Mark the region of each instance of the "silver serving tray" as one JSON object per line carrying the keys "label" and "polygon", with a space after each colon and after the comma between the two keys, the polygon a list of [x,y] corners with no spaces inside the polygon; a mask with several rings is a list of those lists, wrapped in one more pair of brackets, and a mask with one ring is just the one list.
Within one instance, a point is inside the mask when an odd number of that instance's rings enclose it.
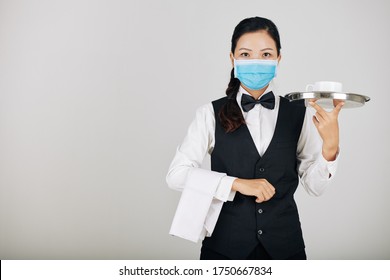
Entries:
{"label": "silver serving tray", "polygon": [[309,92],[293,92],[284,96],[291,101],[301,100],[305,100],[305,104],[307,105],[309,101],[313,99],[317,99],[316,103],[320,105],[321,107],[329,109],[330,108],[334,108],[333,100],[341,100],[345,102],[343,108],[355,108],[363,106],[366,102],[370,101],[370,97],[358,94],[352,93],[329,92],[317,91],[313,91]]}

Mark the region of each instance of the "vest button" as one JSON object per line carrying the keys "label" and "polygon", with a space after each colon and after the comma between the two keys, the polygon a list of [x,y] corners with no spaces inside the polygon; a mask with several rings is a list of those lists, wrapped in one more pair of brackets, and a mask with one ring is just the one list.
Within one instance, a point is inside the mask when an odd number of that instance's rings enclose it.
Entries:
{"label": "vest button", "polygon": [[261,214],[263,213],[263,210],[262,209],[258,209],[258,213]]}
{"label": "vest button", "polygon": [[262,235],[263,231],[262,233],[262,230],[258,230],[258,234],[261,235]]}
{"label": "vest button", "polygon": [[264,172],[266,170],[263,168],[259,168],[259,169],[260,172]]}

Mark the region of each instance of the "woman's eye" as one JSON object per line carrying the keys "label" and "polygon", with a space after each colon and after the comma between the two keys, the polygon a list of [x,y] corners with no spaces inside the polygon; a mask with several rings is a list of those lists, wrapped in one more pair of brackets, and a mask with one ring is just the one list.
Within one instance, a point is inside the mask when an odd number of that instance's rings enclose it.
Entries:
{"label": "woman's eye", "polygon": [[265,58],[270,58],[272,55],[269,53],[264,53],[263,56]]}
{"label": "woman's eye", "polygon": [[245,57],[249,57],[249,53],[241,53],[240,56]]}

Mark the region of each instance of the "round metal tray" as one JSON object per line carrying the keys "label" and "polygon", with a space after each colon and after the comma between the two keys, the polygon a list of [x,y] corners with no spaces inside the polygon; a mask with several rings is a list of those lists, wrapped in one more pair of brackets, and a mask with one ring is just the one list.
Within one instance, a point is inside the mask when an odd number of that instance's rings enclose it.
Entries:
{"label": "round metal tray", "polygon": [[313,91],[309,92],[293,92],[285,95],[285,97],[291,101],[300,100],[304,99],[307,106],[308,101],[313,99],[318,100],[315,102],[324,108],[334,108],[333,100],[341,100],[345,102],[343,108],[355,108],[360,107],[370,100],[368,96],[352,93],[327,92],[326,92]]}

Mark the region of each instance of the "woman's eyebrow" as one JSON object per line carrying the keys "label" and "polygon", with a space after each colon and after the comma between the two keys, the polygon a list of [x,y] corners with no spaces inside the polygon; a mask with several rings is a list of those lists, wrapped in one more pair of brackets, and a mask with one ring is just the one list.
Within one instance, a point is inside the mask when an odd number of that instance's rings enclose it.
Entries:
{"label": "woman's eyebrow", "polygon": [[261,50],[262,51],[270,50],[274,51],[274,49],[272,48],[266,48]]}
{"label": "woman's eyebrow", "polygon": [[251,49],[245,48],[241,48],[238,50],[242,50],[253,51]]}

